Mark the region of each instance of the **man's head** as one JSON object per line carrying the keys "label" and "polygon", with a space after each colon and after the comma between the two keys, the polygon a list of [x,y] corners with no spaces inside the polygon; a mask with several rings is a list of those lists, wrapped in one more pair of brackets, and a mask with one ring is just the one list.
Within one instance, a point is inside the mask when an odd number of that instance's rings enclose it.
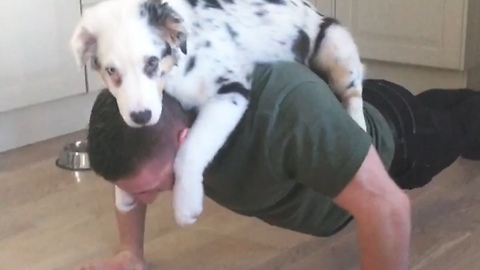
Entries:
{"label": "man's head", "polygon": [[129,126],[136,127],[147,125],[152,125],[158,121],[162,111],[162,100],[166,77],[177,61],[176,55],[179,50],[186,51],[186,37],[183,27],[183,20],[180,16],[170,5],[160,0],[110,0],[105,1],[85,10],[81,19],[74,29],[70,42],[76,61],[80,65],[90,62],[93,70],[97,72],[116,99],[123,119]]}
{"label": "man's head", "polygon": [[173,168],[173,162],[177,151],[188,131],[191,121],[178,102],[168,95],[164,95],[163,102],[163,113],[156,125],[137,128],[130,127],[122,120],[115,98],[108,90],[104,90],[98,96],[93,106],[91,113],[88,132],[88,152],[91,165],[95,173],[129,193],[142,202],[149,203],[155,199],[159,192],[171,189],[174,181]]}

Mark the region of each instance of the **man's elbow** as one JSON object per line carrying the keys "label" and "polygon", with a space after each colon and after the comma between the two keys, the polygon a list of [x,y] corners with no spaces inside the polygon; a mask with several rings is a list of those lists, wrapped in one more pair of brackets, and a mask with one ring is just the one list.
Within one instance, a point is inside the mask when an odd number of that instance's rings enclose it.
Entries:
{"label": "man's elbow", "polygon": [[411,210],[411,205],[410,200],[407,194],[400,190],[393,195],[391,193],[387,200],[386,198],[384,201],[383,207],[385,207],[387,212],[389,212],[391,217],[395,217],[404,221],[408,221],[410,220]]}
{"label": "man's elbow", "polygon": [[409,196],[399,189],[397,190],[391,190],[387,192],[379,194],[372,194],[364,197],[364,201],[360,203],[353,209],[352,213],[356,220],[360,223],[371,225],[378,222],[385,223],[390,223],[390,226],[404,226],[410,224],[411,206]]}
{"label": "man's elbow", "polygon": [[409,226],[411,217],[411,205],[410,200],[407,194],[400,190],[393,193],[395,194],[390,193],[380,197],[374,203],[373,211],[369,211],[371,215],[367,215],[367,218],[370,219],[370,222],[376,219],[381,219],[385,221],[390,221],[394,227],[398,227]]}

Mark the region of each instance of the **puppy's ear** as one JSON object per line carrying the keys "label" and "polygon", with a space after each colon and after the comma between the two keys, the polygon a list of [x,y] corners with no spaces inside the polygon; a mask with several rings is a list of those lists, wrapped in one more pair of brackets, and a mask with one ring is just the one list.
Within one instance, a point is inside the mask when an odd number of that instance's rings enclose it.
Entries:
{"label": "puppy's ear", "polygon": [[170,43],[176,46],[180,47],[183,53],[186,54],[186,46],[187,38],[185,30],[183,26],[183,20],[179,14],[173,10],[174,9],[165,2],[163,4],[161,0],[148,0],[144,3],[143,7],[146,12],[148,19],[149,24],[156,28],[160,31],[161,38]]}
{"label": "puppy's ear", "polygon": [[70,40],[70,45],[76,61],[77,65],[81,66],[86,64],[87,60],[92,60],[96,56],[97,50],[97,38],[88,28],[86,18],[82,18],[80,22],[77,25]]}

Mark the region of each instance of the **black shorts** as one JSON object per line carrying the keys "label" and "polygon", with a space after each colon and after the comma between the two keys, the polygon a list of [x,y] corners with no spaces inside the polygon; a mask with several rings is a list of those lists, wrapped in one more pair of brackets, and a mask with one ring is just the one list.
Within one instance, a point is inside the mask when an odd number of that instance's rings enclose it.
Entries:
{"label": "black shorts", "polygon": [[409,91],[401,86],[385,80],[365,80],[363,94],[364,100],[377,108],[387,121],[394,135],[395,145],[395,154],[389,170],[391,176],[402,189],[411,189],[423,186],[431,181],[434,176],[453,163],[460,155],[462,150],[459,144],[458,132],[452,115],[448,112],[434,111],[424,105]]}

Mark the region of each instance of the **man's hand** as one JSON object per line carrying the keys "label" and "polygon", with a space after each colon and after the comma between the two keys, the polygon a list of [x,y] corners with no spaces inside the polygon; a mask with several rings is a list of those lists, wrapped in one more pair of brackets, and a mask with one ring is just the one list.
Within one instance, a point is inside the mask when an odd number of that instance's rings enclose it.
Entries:
{"label": "man's hand", "polygon": [[114,256],[108,259],[102,261],[90,263],[80,266],[75,270],[147,270],[147,265],[142,255],[133,253],[133,251],[125,250],[118,253]]}
{"label": "man's hand", "polygon": [[385,170],[383,165],[374,148],[371,147],[362,165],[352,180],[334,200],[339,206],[345,209],[353,215],[357,223],[361,262],[361,269],[368,270],[407,270],[409,259],[408,254],[410,240],[411,223],[410,214],[410,204],[407,196],[394,182]]}

